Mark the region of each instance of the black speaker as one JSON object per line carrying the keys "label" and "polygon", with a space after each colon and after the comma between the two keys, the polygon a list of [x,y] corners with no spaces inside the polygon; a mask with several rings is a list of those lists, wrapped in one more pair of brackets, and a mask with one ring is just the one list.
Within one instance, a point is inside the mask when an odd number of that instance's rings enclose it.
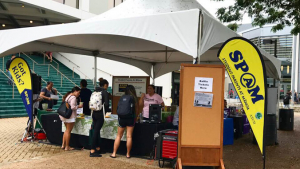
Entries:
{"label": "black speaker", "polygon": [[41,90],[41,76],[36,75],[38,74],[32,73],[31,72],[32,84],[32,90],[33,94],[39,94]]}
{"label": "black speaker", "polygon": [[161,109],[162,109],[161,105],[157,104],[150,104],[149,107],[149,119],[150,123],[160,123],[161,121]]}
{"label": "black speaker", "polygon": [[163,88],[159,86],[155,86],[155,93],[161,96],[162,98],[162,92]]}

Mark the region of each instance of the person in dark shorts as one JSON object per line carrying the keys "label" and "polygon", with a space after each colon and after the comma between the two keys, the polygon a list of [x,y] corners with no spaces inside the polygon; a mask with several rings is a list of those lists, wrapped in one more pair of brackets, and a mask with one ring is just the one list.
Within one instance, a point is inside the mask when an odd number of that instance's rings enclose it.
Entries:
{"label": "person in dark shorts", "polygon": [[119,116],[118,120],[119,122],[118,133],[114,143],[114,149],[112,155],[109,156],[112,158],[116,158],[116,153],[118,148],[120,144],[121,139],[124,133],[125,129],[127,129],[127,152],[126,157],[129,158],[130,158],[130,153],[132,146],[132,135],[134,128],[138,111],[138,101],[135,88],[131,85],[128,85],[125,90],[125,95],[129,95],[133,97],[133,109],[132,107],[133,113],[129,115],[127,116],[129,117],[124,117],[120,118]]}

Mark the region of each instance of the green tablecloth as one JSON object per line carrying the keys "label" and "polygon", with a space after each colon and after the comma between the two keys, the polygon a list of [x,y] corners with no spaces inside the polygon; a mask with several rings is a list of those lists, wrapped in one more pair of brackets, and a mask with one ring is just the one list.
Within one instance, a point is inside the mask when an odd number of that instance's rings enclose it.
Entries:
{"label": "green tablecloth", "polygon": [[[116,136],[117,136],[118,126],[118,116],[116,115],[111,115],[110,114],[111,118],[105,118],[105,121],[101,130],[100,129],[101,138],[112,139],[110,140],[115,140]],[[89,136],[89,133],[91,128],[92,120],[91,116],[85,116],[85,118],[77,118],[73,129],[71,133],[81,135]],[[121,140],[124,141],[126,141],[126,130]],[[62,131],[63,133],[66,129],[64,124],[62,124]]]}
{"label": "green tablecloth", "polygon": [[[37,114],[37,118],[41,123],[41,116],[45,114],[57,114],[57,111],[52,111],[38,110]],[[40,128],[41,128],[40,123],[39,125],[38,121],[36,121],[35,128],[35,129]]]}

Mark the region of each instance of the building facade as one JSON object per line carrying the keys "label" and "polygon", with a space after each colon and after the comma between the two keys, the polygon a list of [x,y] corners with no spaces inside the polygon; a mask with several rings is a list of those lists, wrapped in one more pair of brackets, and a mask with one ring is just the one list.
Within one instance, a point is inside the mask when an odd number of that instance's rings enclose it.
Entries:
{"label": "building facade", "polygon": [[[280,60],[281,62],[281,67],[280,94],[281,100],[285,94],[289,91],[295,91],[299,92],[297,83],[293,82],[296,76],[300,76],[299,75],[296,70],[296,63],[295,59],[296,57],[296,53],[297,43],[296,38],[290,32],[293,27],[286,27],[282,30],[274,33],[271,29],[273,25],[267,25],[261,28],[258,27],[254,28],[250,26],[249,25],[245,25],[238,29],[238,33],[242,36],[250,40],[256,45]],[[268,78],[267,81],[269,87],[275,86],[273,78]]]}

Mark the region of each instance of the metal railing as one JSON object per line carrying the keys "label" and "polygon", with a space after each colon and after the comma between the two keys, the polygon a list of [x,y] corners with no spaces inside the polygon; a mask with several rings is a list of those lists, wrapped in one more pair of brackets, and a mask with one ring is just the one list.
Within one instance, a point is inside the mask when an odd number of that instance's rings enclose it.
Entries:
{"label": "metal railing", "polygon": [[14,100],[14,87],[15,85],[14,80],[13,80],[8,76],[4,73],[4,71],[0,69],[0,70],[8,79],[9,80],[13,82],[13,86],[12,84],[13,88],[12,93],[12,97]]}
{"label": "metal railing", "polygon": [[78,68],[74,67],[73,66],[73,71],[72,75],[73,79],[74,77],[75,72],[74,69],[76,69],[81,73],[83,74],[85,78],[83,79],[87,80],[85,79],[92,80],[93,82],[94,85],[94,81],[93,79],[89,77],[80,70]]}
{"label": "metal railing", "polygon": [[62,77],[64,77],[68,80],[73,84],[76,86],[79,86],[77,85],[71,80],[67,77],[61,72],[51,64],[43,64],[39,64],[36,62],[30,57],[26,54],[22,52],[22,53],[30,59],[33,63],[33,72],[34,70],[34,64],[43,66],[44,65],[44,66],[47,65],[48,67],[48,78],[50,75],[50,67],[51,67],[58,72],[56,73],[61,75],[61,87],[62,87],[62,83],[63,79]]}
{"label": "metal railing", "polygon": [[80,68],[80,66],[76,64],[72,61],[70,60],[66,57],[60,53],[59,52],[55,52],[57,53],[65,59],[77,67]]}
{"label": "metal railing", "polygon": [[[45,61],[45,57],[46,55],[49,59],[50,56],[45,53],[41,52],[44,56],[44,64],[46,64]],[[53,59],[52,57],[52,61],[56,63],[57,64],[57,68],[59,71],[59,63],[54,60]]]}
{"label": "metal railing", "polygon": [[[113,76],[113,75],[98,68],[97,69],[97,70],[105,73],[111,76]],[[92,69],[95,69],[93,66]]]}
{"label": "metal railing", "polygon": [[[47,81],[45,81],[42,77],[41,79],[47,86]],[[63,96],[58,90],[57,93],[61,96]],[[32,70],[32,72],[36,74],[37,73]]]}

